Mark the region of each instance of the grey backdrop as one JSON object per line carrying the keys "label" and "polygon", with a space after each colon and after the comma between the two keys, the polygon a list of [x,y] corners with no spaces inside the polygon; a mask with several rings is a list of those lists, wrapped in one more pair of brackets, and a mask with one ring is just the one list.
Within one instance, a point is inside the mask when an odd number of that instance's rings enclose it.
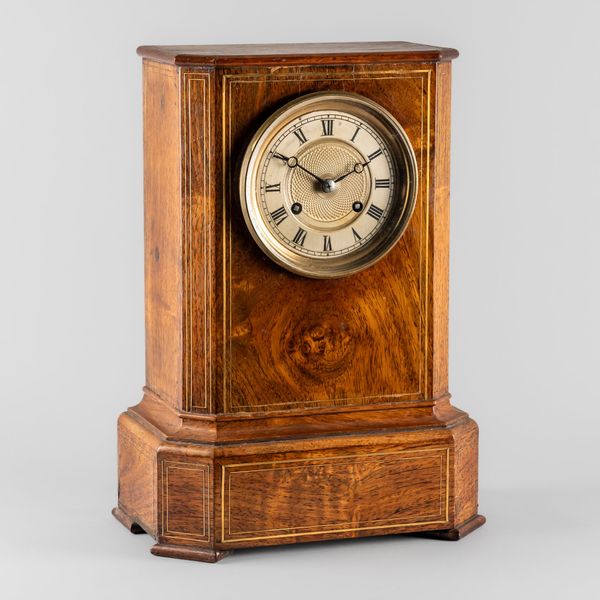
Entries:
{"label": "grey backdrop", "polygon": [[[2,2],[0,28],[2,71],[0,101],[0,257],[1,478],[0,591],[5,598],[147,598],[170,597],[323,598],[337,590],[346,598],[435,597],[487,598],[590,597],[598,579],[598,511],[600,500],[598,307],[600,303],[598,219],[600,215],[599,147],[598,2],[575,0],[565,2],[410,0],[201,2],[184,1]],[[490,520],[484,528],[458,544],[394,537],[240,552],[215,566],[151,557],[149,536],[131,536],[108,514],[116,499],[116,416],[139,399],[144,375],[143,322],[141,66],[134,49],[139,44],[393,40],[399,39],[457,47],[462,55],[454,64],[453,94],[451,300],[451,388],[456,404],[471,413],[481,425],[481,510]]]}

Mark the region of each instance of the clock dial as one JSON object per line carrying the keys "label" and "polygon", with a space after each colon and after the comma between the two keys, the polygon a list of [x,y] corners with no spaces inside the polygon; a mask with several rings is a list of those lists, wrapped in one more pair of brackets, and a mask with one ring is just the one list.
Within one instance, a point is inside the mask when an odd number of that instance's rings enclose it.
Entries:
{"label": "clock dial", "polygon": [[416,162],[408,139],[401,127],[387,111],[364,98],[353,94],[334,94],[318,93],[303,97],[278,111],[257,133],[246,154],[240,179],[242,209],[251,233],[262,249],[276,262],[294,272],[311,277],[333,277],[347,275],[367,267],[388,252],[405,229],[413,209],[416,190]]}
{"label": "clock dial", "polygon": [[[368,243],[387,219],[396,189],[395,161],[384,139],[366,122],[346,112],[315,111],[305,115],[291,123],[272,141],[260,163],[260,176],[258,182],[259,207],[263,218],[275,236],[294,251],[307,256],[325,258],[349,253]],[[295,238],[300,229],[305,232],[299,240]],[[296,134],[299,130],[303,133],[301,142]]]}

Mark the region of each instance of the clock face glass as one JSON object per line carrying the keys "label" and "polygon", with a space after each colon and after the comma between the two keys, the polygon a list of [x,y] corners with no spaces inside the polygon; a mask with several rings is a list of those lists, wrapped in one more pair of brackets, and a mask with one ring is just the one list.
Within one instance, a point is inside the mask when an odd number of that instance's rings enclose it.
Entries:
{"label": "clock face glass", "polygon": [[284,107],[263,125],[248,148],[240,178],[242,208],[251,233],[262,249],[276,262],[294,272],[311,277],[334,277],[346,275],[365,268],[383,256],[400,237],[413,210],[416,187],[416,166],[413,152],[405,133],[395,119],[385,110],[364,98],[350,94],[319,94],[306,96]]}

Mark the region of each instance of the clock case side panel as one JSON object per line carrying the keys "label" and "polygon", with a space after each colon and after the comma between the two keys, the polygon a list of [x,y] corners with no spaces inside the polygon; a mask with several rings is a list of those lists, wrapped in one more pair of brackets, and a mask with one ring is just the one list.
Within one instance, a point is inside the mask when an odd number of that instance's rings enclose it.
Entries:
{"label": "clock case side panel", "polygon": [[[457,411],[450,403],[448,375],[449,342],[449,299],[450,197],[451,115],[451,83],[452,63],[448,61],[436,63],[435,70],[436,93],[435,98],[434,141],[432,151],[432,191],[430,199],[429,239],[430,245],[428,254],[430,258],[428,279],[430,283],[427,300],[431,317],[428,329],[428,376],[427,395],[435,401],[444,398],[444,403]],[[454,516],[452,529],[429,533],[427,537],[454,540],[458,540],[485,523],[485,518],[478,514],[478,474],[479,430],[476,422],[463,413],[467,418],[450,428],[453,439],[453,498]]]}
{"label": "clock case side panel", "polygon": [[174,419],[180,411],[209,412],[211,407],[212,357],[211,315],[213,311],[212,276],[214,270],[212,266],[214,244],[212,240],[214,183],[211,174],[211,135],[212,129],[211,92],[212,78],[206,70],[192,70],[144,60],[144,154],[146,325],[146,370],[145,405],[155,405],[155,411],[168,412]]}
{"label": "clock case side panel", "polygon": [[175,407],[181,406],[182,378],[181,364],[182,358],[182,321],[181,304],[182,278],[180,232],[181,209],[180,196],[179,89],[177,69],[168,66],[144,60],[143,68],[144,225],[146,370],[146,387],[164,402]]}
{"label": "clock case side panel", "polygon": [[426,389],[429,398],[437,398],[448,394],[448,350],[449,266],[450,160],[451,71],[452,62],[441,62],[435,66],[435,106],[433,128],[433,143],[431,151],[431,187],[428,229],[429,227],[428,270],[429,292],[427,297],[429,321],[428,330],[427,384]]}

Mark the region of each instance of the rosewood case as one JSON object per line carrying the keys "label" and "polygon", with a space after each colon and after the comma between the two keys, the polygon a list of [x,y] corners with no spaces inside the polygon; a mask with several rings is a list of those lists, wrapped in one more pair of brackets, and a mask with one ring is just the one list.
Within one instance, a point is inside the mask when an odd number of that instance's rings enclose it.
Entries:
{"label": "rosewood case", "polygon": [[[448,264],[451,59],[457,56],[456,50],[396,42],[372,44],[142,47],[144,92],[146,384],[142,401],[119,416],[119,500],[113,514],[133,532],[147,532],[156,539],[153,554],[214,562],[235,548],[387,534],[420,533],[454,540],[485,522],[477,513],[478,428],[468,415],[451,405],[448,390]],[[406,232],[388,255],[367,270],[338,280],[316,280],[294,275],[272,263],[255,244],[243,221],[238,190],[239,163],[249,139],[267,116],[291,99],[316,91],[350,91],[365,96],[389,110],[404,127],[417,157],[419,184],[416,207]]]}

